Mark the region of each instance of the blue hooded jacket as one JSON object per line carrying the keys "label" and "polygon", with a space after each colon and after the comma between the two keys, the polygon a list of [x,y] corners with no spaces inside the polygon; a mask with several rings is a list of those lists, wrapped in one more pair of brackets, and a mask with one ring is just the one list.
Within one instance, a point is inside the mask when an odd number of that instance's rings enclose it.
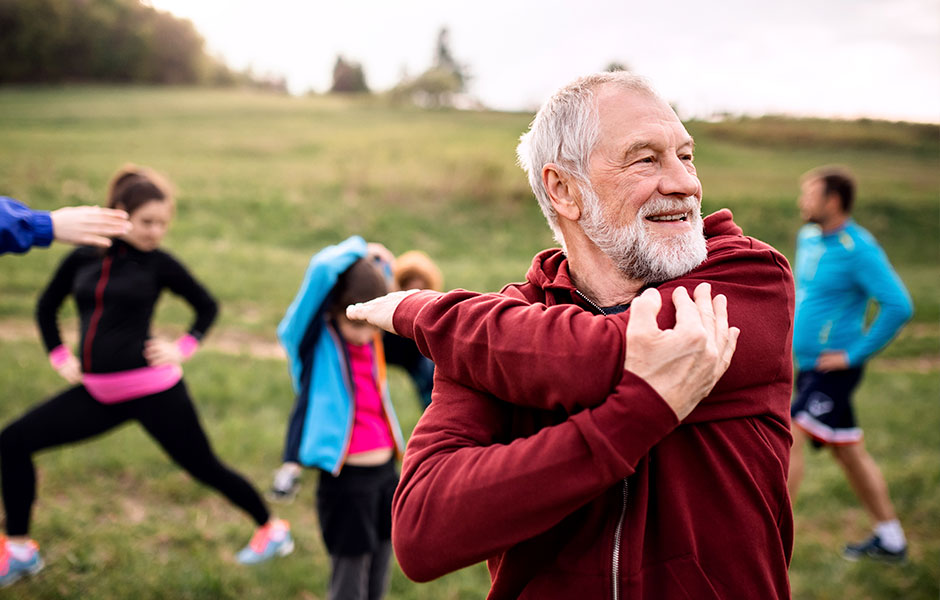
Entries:
{"label": "blue hooded jacket", "polygon": [[[311,258],[299,291],[277,329],[277,335],[288,356],[290,376],[297,398],[289,421],[284,460],[295,461],[307,466],[320,468],[336,475],[340,472],[349,446],[355,414],[354,392],[344,343],[338,332],[329,324],[325,314],[332,291],[340,275],[359,259],[367,255],[367,244],[360,236],[352,236],[339,244],[326,247]],[[376,366],[376,380],[379,384],[383,406],[396,447],[396,453],[400,456],[404,447],[403,436],[391,403],[384,375],[385,367],[380,338],[376,336],[375,346]]]}
{"label": "blue hooded jacket", "polygon": [[45,247],[50,245],[54,238],[52,221],[49,213],[45,211],[35,211],[9,197],[0,196],[0,254],[8,252],[23,253],[33,246]]}

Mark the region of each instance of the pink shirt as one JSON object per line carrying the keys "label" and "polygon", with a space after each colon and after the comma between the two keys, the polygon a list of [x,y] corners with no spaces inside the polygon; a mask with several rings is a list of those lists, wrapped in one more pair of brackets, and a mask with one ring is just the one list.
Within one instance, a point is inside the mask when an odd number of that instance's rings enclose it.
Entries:
{"label": "pink shirt", "polygon": [[355,412],[353,429],[348,454],[355,454],[378,449],[395,448],[388,422],[386,418],[381,396],[374,373],[375,361],[371,344],[357,345],[346,343],[355,391]]}

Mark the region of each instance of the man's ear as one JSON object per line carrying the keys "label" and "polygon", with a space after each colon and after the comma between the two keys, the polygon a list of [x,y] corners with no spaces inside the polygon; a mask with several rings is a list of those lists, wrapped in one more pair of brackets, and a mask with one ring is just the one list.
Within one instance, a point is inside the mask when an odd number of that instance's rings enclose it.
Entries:
{"label": "man's ear", "polygon": [[826,207],[828,212],[832,215],[838,215],[843,213],[841,197],[839,196],[838,192],[833,191],[826,194]]}
{"label": "man's ear", "polygon": [[543,183],[555,212],[561,217],[574,222],[578,221],[582,213],[580,189],[574,178],[559,166],[553,163],[548,163],[543,168],[541,173]]}

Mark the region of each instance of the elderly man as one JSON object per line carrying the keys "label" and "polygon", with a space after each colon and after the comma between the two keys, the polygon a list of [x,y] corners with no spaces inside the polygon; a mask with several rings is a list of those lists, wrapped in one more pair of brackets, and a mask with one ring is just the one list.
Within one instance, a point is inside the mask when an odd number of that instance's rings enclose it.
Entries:
{"label": "elderly man", "polygon": [[[363,318],[414,339],[437,366],[433,401],[412,434],[393,508],[393,543],[402,568],[411,578],[424,581],[487,558],[492,580],[489,598],[561,598],[789,598],[787,569],[792,545],[792,515],[786,483],[790,442],[788,407],[791,387],[792,277],[786,260],[769,246],[743,235],[725,210],[700,220],[701,187],[693,163],[693,141],[671,108],[641,79],[626,73],[604,73],[583,78],[560,90],[540,109],[518,151],[538,200],[562,247],[537,254],[523,284],[510,284],[499,294],[480,295],[468,292],[399,294],[348,309],[349,317]],[[725,318],[741,330],[728,372],[715,384],[724,367],[714,356],[724,354]],[[713,343],[685,333],[695,321]],[[684,289],[696,287],[694,307]]]}

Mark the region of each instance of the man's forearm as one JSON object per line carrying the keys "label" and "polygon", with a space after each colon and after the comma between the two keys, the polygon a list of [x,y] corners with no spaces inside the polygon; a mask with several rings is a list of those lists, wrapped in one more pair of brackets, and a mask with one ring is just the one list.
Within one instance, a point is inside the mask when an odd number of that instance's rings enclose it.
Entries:
{"label": "man's forearm", "polygon": [[626,376],[608,402],[507,444],[493,442],[494,433],[505,427],[506,408],[445,378],[438,378],[435,399],[415,429],[408,446],[393,507],[393,540],[400,565],[410,578],[423,582],[499,554],[512,546],[540,534],[632,472],[642,457],[679,424],[671,408],[640,378]]}

